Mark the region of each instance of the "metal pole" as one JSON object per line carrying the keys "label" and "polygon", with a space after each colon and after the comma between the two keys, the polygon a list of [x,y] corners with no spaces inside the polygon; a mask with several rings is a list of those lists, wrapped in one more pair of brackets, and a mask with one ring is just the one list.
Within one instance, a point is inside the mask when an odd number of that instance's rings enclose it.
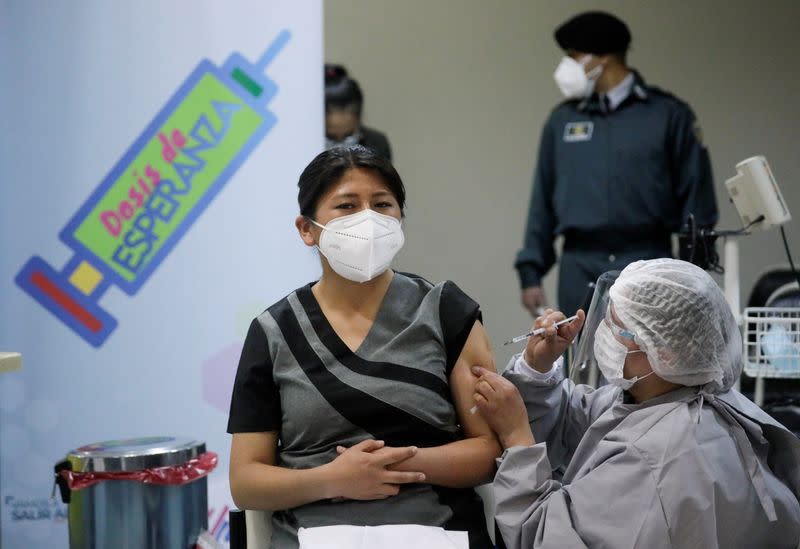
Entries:
{"label": "metal pole", "polygon": [[[724,273],[723,284],[725,297],[731,309],[737,324],[741,330],[742,324],[742,319],[740,299],[739,258],[739,252],[738,241],[735,236],[726,236],[724,239],[723,249],[724,253]],[[736,379],[734,386],[734,390],[740,390],[740,379]],[[763,379],[762,381],[762,390],[763,388]]]}
{"label": "metal pole", "polygon": [[724,277],[723,282],[725,297],[735,317],[737,324],[741,326],[742,320],[740,300],[739,259],[739,251],[738,242],[735,237],[728,236],[724,238]]}
{"label": "metal pole", "polygon": [[755,384],[754,397],[754,401],[757,406],[762,407],[764,398],[764,389],[765,385],[763,377],[759,375],[756,379]]}

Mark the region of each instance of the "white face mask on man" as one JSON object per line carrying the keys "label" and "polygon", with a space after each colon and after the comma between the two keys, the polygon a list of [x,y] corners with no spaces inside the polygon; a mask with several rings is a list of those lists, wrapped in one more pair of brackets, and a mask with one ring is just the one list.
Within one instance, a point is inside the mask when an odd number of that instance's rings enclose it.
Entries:
{"label": "white face mask on man", "polygon": [[[635,353],[645,353],[641,350],[629,350],[622,342],[618,341],[606,321],[601,321],[595,333],[594,346],[594,353],[599,369],[608,382],[625,390],[631,389],[635,383],[653,374],[653,371],[643,376],[626,379],[624,375],[624,366],[627,355]],[[623,334],[630,333],[623,330]],[[631,334],[632,341],[634,336]]]}
{"label": "white face mask on man", "polygon": [[323,229],[318,248],[335,272],[346,279],[361,283],[369,281],[386,271],[404,243],[404,236],[400,221],[392,216],[384,215],[368,208],[357,213],[336,218],[323,225],[311,220],[314,224]]}
{"label": "white face mask on man", "polygon": [[587,97],[591,95],[594,89],[596,82],[603,70],[603,65],[598,65],[587,73],[585,71],[585,67],[593,57],[592,55],[586,55],[579,61],[567,56],[563,57],[554,73],[554,78],[557,85],[564,96],[569,99],[578,99]]}

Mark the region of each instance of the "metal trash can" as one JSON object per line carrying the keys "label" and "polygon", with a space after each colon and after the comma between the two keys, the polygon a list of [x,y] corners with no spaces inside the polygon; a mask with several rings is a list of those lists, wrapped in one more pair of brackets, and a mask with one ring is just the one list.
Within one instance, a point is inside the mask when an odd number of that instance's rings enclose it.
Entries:
{"label": "metal trash can", "polygon": [[68,509],[70,549],[186,549],[194,547],[201,532],[208,528],[207,475],[216,465],[217,455],[206,451],[204,442],[186,438],[162,437],[149,437],[94,443],[69,452],[65,460],[55,466],[56,480]]}

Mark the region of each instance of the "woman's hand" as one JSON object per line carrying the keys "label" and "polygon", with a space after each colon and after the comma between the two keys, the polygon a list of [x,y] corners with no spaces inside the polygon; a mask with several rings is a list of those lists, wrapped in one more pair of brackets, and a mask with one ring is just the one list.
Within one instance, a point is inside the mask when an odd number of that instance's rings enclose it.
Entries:
{"label": "woman's hand", "polygon": [[367,439],[349,448],[337,447],[338,457],[326,466],[331,476],[333,491],[331,498],[338,497],[357,500],[368,500],[383,499],[399,494],[399,484],[423,482],[426,476],[419,472],[402,472],[389,470],[390,465],[412,458],[417,452],[417,447],[385,447],[383,441]]}
{"label": "woman's hand", "polygon": [[576,311],[577,318],[572,322],[556,328],[555,323],[566,318],[563,313],[546,308],[545,313],[535,321],[534,328],[548,328],[544,333],[529,338],[523,357],[526,363],[536,370],[543,373],[550,371],[556,359],[564,353],[569,345],[579,332],[585,321],[585,313],[581,310]]}
{"label": "woman's hand", "polygon": [[474,400],[479,411],[496,434],[504,449],[513,446],[529,446],[535,443],[530,427],[526,409],[520,393],[512,383],[498,374],[477,366],[471,370],[478,378],[475,388]]}
{"label": "woman's hand", "polygon": [[[419,455],[419,450],[411,456],[404,459],[398,460],[386,466],[386,469],[392,471],[402,471],[419,473],[419,471],[410,471],[411,468],[408,463],[411,458]],[[402,450],[402,447],[396,447],[386,446],[384,441],[378,441],[382,443],[382,445],[376,449],[368,451],[374,456],[392,459],[392,454],[398,450]],[[349,449],[343,446],[337,446],[336,450],[338,455],[340,455]]]}

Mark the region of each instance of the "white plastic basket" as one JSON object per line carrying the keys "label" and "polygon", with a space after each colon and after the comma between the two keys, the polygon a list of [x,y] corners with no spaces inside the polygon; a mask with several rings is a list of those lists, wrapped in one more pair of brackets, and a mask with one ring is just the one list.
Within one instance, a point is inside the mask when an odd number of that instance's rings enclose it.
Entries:
{"label": "white plastic basket", "polygon": [[800,378],[800,307],[752,307],[745,309],[743,318],[744,332],[743,336],[744,346],[745,373],[750,377],[771,378]]}

